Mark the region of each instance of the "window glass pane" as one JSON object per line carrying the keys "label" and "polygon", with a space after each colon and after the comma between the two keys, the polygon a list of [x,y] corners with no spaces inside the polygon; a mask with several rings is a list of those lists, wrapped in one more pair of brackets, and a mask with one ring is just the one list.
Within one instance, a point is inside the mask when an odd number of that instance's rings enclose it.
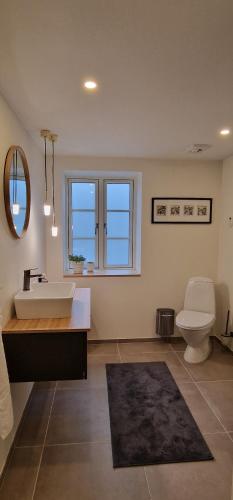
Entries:
{"label": "window glass pane", "polygon": [[77,183],[79,182],[73,182],[72,185],[72,209],[95,209],[95,184],[90,182],[83,182]]}
{"label": "window glass pane", "polygon": [[19,234],[22,232],[25,221],[26,211],[26,209],[21,207],[20,208],[19,214],[15,215],[14,216],[14,224],[16,232]]}
{"label": "window glass pane", "polygon": [[24,181],[17,181],[17,200],[20,205],[24,207],[26,207],[26,182]]}
{"label": "window glass pane", "polygon": [[95,212],[73,212],[72,222],[73,230],[73,237],[95,237]]}
{"label": "window glass pane", "polygon": [[127,212],[118,212],[120,213],[114,212],[108,212],[107,215],[107,231],[108,237],[124,237],[128,238],[129,236],[129,213]]}
{"label": "window glass pane", "polygon": [[83,255],[86,259],[86,261],[90,261],[95,262],[95,240],[82,240],[74,239],[73,242],[73,252],[72,250],[73,255]]}
{"label": "window glass pane", "polygon": [[25,180],[14,180],[16,181],[10,180],[10,198],[12,201],[13,204],[13,188],[15,182],[16,194],[16,203],[19,203],[19,205],[25,208],[26,206],[26,184]]}
{"label": "window glass pane", "polygon": [[129,265],[129,240],[114,240],[108,239],[107,242],[107,265],[117,266],[118,265]]}
{"label": "window glass pane", "polygon": [[129,210],[130,208],[130,184],[128,183],[107,183],[107,210]]}

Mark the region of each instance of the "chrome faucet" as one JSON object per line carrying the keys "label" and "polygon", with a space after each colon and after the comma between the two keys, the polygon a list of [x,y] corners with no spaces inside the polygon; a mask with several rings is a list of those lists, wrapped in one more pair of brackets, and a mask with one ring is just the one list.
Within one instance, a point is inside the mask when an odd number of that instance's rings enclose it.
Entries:
{"label": "chrome faucet", "polygon": [[30,279],[32,278],[39,277],[37,278],[44,276],[40,273],[41,274],[31,274],[31,270],[32,271],[38,268],[34,268],[32,269],[24,270],[24,278],[23,287],[23,291],[29,291],[30,289]]}

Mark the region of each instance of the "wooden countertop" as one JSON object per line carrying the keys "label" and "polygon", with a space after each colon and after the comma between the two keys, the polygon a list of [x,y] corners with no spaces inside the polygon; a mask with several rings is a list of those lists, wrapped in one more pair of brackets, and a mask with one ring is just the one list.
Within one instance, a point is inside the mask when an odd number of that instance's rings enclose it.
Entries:
{"label": "wooden countertop", "polygon": [[10,319],[3,329],[2,334],[8,334],[38,333],[47,333],[71,332],[87,331],[91,329],[90,312],[90,288],[76,288],[73,301],[71,317],[67,318],[36,319],[20,319],[14,318]]}

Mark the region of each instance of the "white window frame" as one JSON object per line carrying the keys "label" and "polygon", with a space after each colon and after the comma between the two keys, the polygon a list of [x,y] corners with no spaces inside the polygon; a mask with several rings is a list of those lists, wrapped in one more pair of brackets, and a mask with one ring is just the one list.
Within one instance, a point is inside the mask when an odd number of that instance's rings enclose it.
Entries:
{"label": "white window frame", "polygon": [[[71,216],[71,183],[76,181],[83,182],[94,182],[98,183],[98,191],[96,197],[96,228],[98,232],[96,239],[96,254],[98,257],[98,267],[95,271],[95,275],[108,275],[111,271],[115,274],[132,274],[140,274],[141,270],[141,222],[142,200],[142,175],[140,172],[112,171],[89,171],[74,171],[66,172],[64,177],[65,191],[65,207],[63,221],[65,238],[64,239],[64,272],[69,272],[70,268],[68,257],[71,252]],[[106,222],[106,185],[111,182],[116,183],[124,183],[129,182],[131,186],[130,215],[130,254],[129,265],[113,266],[106,266],[106,238],[104,238],[104,222]],[[115,210],[119,212],[122,210]]]}
{"label": "white window frame", "polygon": [[[98,235],[99,215],[99,206],[98,202],[99,188],[99,183],[98,179],[82,178],[73,178],[71,179],[67,179],[68,199],[68,252],[67,259],[72,252],[72,245],[73,239],[93,240],[94,238],[82,237],[84,238],[72,238],[72,212],[91,212],[95,211],[95,258],[96,257],[95,261],[95,265],[98,269],[99,265],[99,239]],[[72,189],[72,184],[76,182],[77,183],[88,183],[95,184],[95,210],[89,209],[72,209],[71,201],[72,197],[71,191]]]}
{"label": "white window frame", "polygon": [[[103,179],[103,217],[104,233],[103,241],[103,269],[132,269],[133,267],[133,240],[134,242],[133,233],[134,203],[134,181],[131,179],[115,179],[112,178],[108,179]],[[108,241],[107,232],[107,212],[116,213],[129,213],[129,238],[117,237],[110,239],[123,240],[127,239],[129,241],[129,245],[128,264],[124,265],[108,265],[106,261],[107,261],[107,239]],[[130,199],[129,201],[130,205],[128,210],[107,210],[107,185],[112,183],[113,184],[130,184]]]}

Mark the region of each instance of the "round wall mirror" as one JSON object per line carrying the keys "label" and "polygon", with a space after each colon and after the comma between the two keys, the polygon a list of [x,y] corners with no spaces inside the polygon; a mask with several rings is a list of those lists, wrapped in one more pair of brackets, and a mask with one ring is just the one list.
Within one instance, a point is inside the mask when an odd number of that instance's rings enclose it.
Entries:
{"label": "round wall mirror", "polygon": [[26,231],[29,223],[30,215],[31,192],[30,189],[30,179],[28,166],[25,154],[23,150],[20,146],[11,146],[6,157],[4,173],[4,197],[6,214],[9,227],[12,234],[15,238],[21,238]]}

